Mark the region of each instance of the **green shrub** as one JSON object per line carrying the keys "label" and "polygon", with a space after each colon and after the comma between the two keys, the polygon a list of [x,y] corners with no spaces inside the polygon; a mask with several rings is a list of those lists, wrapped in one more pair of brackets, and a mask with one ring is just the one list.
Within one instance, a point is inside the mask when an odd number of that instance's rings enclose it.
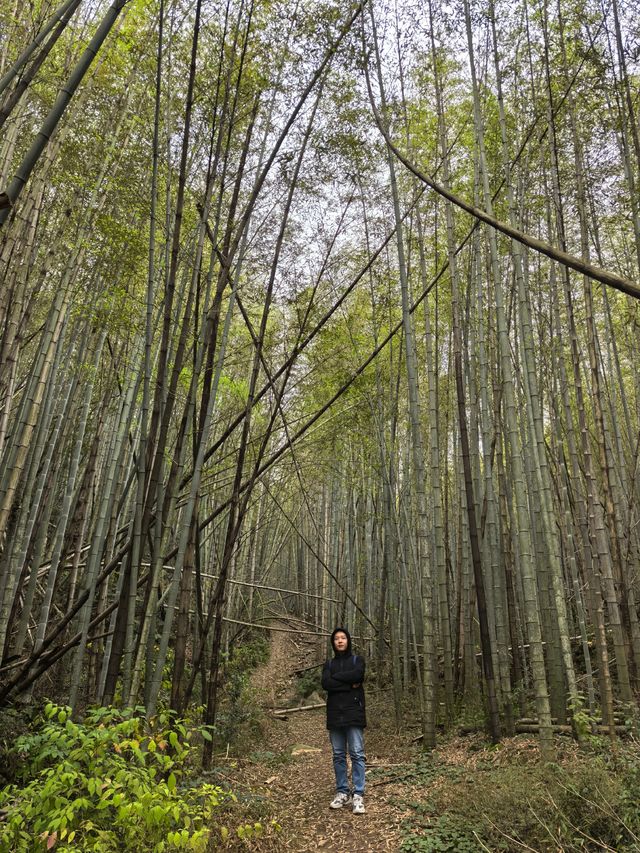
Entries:
{"label": "green shrub", "polygon": [[13,751],[18,761],[15,782],[0,792],[0,805],[7,813],[6,821],[0,825],[0,851],[18,853],[49,849],[104,853],[111,851],[164,851],[183,850],[204,851],[208,845],[213,815],[222,802],[232,796],[220,788],[206,783],[193,787],[184,784],[183,774],[190,751],[192,731],[170,714],[162,714],[150,725],[134,712],[103,708],[90,711],[82,723],[73,722],[69,709],[48,703],[36,731],[18,738]]}
{"label": "green shrub", "polygon": [[254,635],[245,639],[244,642],[234,645],[232,650],[227,669],[234,670],[246,674],[268,660],[270,648],[268,640],[263,635]]}
{"label": "green shrub", "polygon": [[222,700],[217,712],[214,733],[216,744],[222,747],[226,744],[254,739],[262,733],[263,714],[251,684],[251,673],[258,666],[269,659],[269,642],[262,635],[254,635],[233,646],[231,655],[224,668]]}

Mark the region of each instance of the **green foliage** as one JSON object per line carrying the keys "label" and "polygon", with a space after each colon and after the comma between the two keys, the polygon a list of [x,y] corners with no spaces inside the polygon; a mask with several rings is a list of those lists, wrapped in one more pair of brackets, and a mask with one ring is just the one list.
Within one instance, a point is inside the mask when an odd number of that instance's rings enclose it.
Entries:
{"label": "green foliage", "polygon": [[[240,841],[246,844],[264,837],[266,832],[269,830],[276,833],[280,831],[281,827],[273,818],[266,827],[261,821],[242,823],[235,828],[235,834]],[[221,837],[224,842],[230,841],[230,833],[228,827],[221,827]]]}
{"label": "green foliage", "polygon": [[259,838],[263,835],[264,829],[260,822],[248,823],[239,825],[236,829],[237,836],[241,839],[250,839]]}
{"label": "green foliage", "polygon": [[570,703],[570,708],[572,721],[577,737],[581,740],[590,735],[592,731],[592,725],[593,721],[586,708],[583,697],[577,696],[574,702]]}
{"label": "green foliage", "polygon": [[480,731],[487,728],[487,710],[480,696],[476,695],[470,695],[463,698],[456,710],[456,714],[454,720],[454,727],[476,729]]}
{"label": "green foliage", "polygon": [[207,784],[190,787],[183,778],[193,732],[168,712],[160,715],[150,724],[135,713],[141,710],[120,711],[112,708],[90,710],[82,723],[73,722],[68,708],[48,703],[35,731],[17,738],[13,751],[18,761],[14,783],[0,793],[0,806],[8,812],[6,822],[0,825],[0,850],[15,853],[48,849],[71,851],[139,851],[206,850],[211,832],[213,815],[225,800],[232,796],[219,787]]}
{"label": "green foliage", "polygon": [[216,717],[215,738],[222,745],[256,737],[261,732],[262,714],[250,682],[251,672],[258,666],[267,661],[269,654],[269,643],[262,635],[255,635],[235,645],[225,668],[223,701]]}
{"label": "green foliage", "polygon": [[243,643],[234,647],[232,655],[230,659],[228,670],[235,670],[245,673],[266,662],[269,657],[269,645],[268,641],[264,636],[256,635]]}

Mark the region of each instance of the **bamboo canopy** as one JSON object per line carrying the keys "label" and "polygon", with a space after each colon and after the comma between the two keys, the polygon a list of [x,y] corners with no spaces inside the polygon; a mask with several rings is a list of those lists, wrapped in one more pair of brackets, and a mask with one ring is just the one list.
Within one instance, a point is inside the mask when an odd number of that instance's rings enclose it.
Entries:
{"label": "bamboo canopy", "polygon": [[320,662],[333,626],[347,625],[379,686],[390,685],[395,721],[400,729],[408,708],[420,718],[422,746],[431,750],[462,708],[479,708],[493,741],[520,730],[537,734],[544,758],[555,758],[554,733],[579,735],[586,713],[614,743],[620,710],[636,710],[640,673],[640,305],[640,152],[637,57],[627,47],[637,22],[625,4],[591,5],[513,3],[428,0],[417,16],[408,4],[322,2],[295,7],[264,2],[194,3],[62,2],[0,8],[0,703],[37,701],[51,690],[78,715],[88,703],[146,709],[204,707],[203,725],[214,726],[238,634],[248,643],[277,632],[309,639]]}

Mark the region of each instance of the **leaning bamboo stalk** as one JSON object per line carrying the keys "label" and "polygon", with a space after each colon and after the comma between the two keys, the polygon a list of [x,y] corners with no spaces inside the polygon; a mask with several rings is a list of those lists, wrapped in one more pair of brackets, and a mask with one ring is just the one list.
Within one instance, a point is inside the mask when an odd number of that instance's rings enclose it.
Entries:
{"label": "leaning bamboo stalk", "polygon": [[[211,425],[229,332],[236,300],[235,286],[228,301],[226,314],[220,341],[218,341],[218,356],[202,425],[194,465],[194,475],[191,480],[187,505],[182,514],[178,534],[178,543],[176,551],[176,561],[172,569],[172,576],[167,590],[169,601],[153,675],[149,680],[147,687],[147,708],[149,713],[153,712],[159,689],[161,674],[158,669],[158,664],[166,655],[173,620],[175,600],[177,596],[183,561],[188,542],[191,519],[195,511],[204,461],[205,445]],[[210,315],[202,330],[189,392],[190,399],[195,395],[203,367],[207,340],[215,327]],[[183,436],[190,432],[194,411],[193,405],[188,404],[185,410]],[[184,467],[183,456],[185,449],[185,442],[180,443],[180,457],[173,481],[179,482]],[[152,575],[152,582],[157,584],[162,560],[162,549],[158,548],[156,554],[157,565]],[[152,613],[148,609],[142,631],[148,630]],[[135,668],[141,673],[142,659],[140,650]],[[177,500],[178,491],[174,489],[169,498],[174,504]],[[221,304],[223,294],[219,293],[218,300]],[[250,134],[248,135],[245,145],[249,144]],[[242,264],[242,252],[238,262]],[[201,217],[201,227],[205,224]],[[205,442],[201,439],[205,434]],[[134,687],[138,683],[134,679]]]}
{"label": "leaning bamboo stalk", "polygon": [[108,448],[105,460],[105,481],[102,486],[100,502],[85,574],[84,588],[88,594],[79,619],[81,638],[73,665],[69,697],[69,705],[75,709],[80,691],[82,666],[87,642],[95,593],[97,587],[98,571],[104,548],[108,531],[107,526],[116,496],[117,479],[121,469],[126,442],[133,413],[133,403],[140,380],[140,376],[130,381],[126,395],[121,404],[117,427]]}
{"label": "leaning bamboo stalk", "polygon": [[[33,459],[37,466],[37,486],[32,500],[20,555],[18,557],[18,565],[26,563],[27,556],[36,522],[40,521],[36,539],[37,546],[31,557],[31,566],[29,580],[22,607],[22,612],[14,645],[15,653],[21,657],[26,636],[36,589],[39,563],[54,505],[51,493],[55,488],[60,471],[60,467],[53,455],[58,449],[63,427],[69,416],[69,412],[77,387],[77,379],[70,381],[66,375],[61,378],[66,388],[62,393],[59,409],[55,416],[54,426],[49,435],[50,417],[45,416],[40,427],[33,455]],[[58,383],[51,382],[49,409],[59,390]],[[58,364],[62,354],[63,348],[60,342],[53,375],[56,378]],[[48,482],[53,468],[52,482]],[[25,495],[30,493],[25,489]]]}
{"label": "leaning bamboo stalk", "polygon": [[[280,228],[277,236],[263,304],[260,325],[257,335],[252,334],[254,352],[242,433],[237,455],[236,466],[219,579],[215,589],[215,622],[211,653],[210,670],[205,720],[209,725],[214,723],[217,709],[218,673],[223,609],[226,593],[225,585],[237,539],[241,529],[252,489],[257,480],[261,461],[264,456],[273,429],[276,413],[280,411],[280,402],[286,386],[284,382],[276,394],[276,404],[258,451],[251,475],[243,494],[243,472],[249,437],[254,400],[260,368],[264,368],[268,377],[270,372],[265,364],[263,354],[265,338],[279,262],[294,194],[297,188],[299,174],[315,119],[318,101],[316,101],[306,128],[290,187],[284,206]],[[208,767],[211,759],[211,745],[206,743],[203,752],[203,766]],[[295,109],[299,110],[311,91],[312,86],[307,89]],[[246,212],[241,221],[244,229],[248,221]],[[201,465],[204,460],[204,443],[201,444]],[[213,611],[213,600],[207,621],[209,625]],[[321,68],[328,63],[331,51],[322,63]],[[261,184],[258,177],[258,187],[254,187],[254,201],[257,197],[256,190]],[[343,29],[340,40],[347,32]],[[321,76],[317,72],[316,81]],[[285,429],[288,439],[290,433]],[[206,638],[207,626],[204,631]]]}
{"label": "leaning bamboo stalk", "polygon": [[[213,416],[217,394],[217,390],[223,366],[223,361],[235,303],[235,288],[228,303],[213,383],[213,392],[210,396],[194,467],[187,504],[182,515],[176,559],[168,589],[167,613],[164,621],[160,644],[153,674],[151,678],[149,698],[147,704],[147,713],[152,715],[155,711],[159,690],[161,685],[162,671],[168,648],[176,599],[178,594],[180,576],[189,538],[189,532],[199,490],[204,461],[205,449]],[[192,387],[195,391],[199,376],[205,350],[203,346],[199,348],[199,362],[193,374]],[[136,667],[138,671],[135,681],[138,682],[142,662],[140,657]],[[188,406],[187,418],[191,420],[193,406]],[[144,624],[149,624],[150,613]]]}
{"label": "leaning bamboo stalk", "polygon": [[377,126],[390,149],[398,160],[423,183],[448,200],[472,216],[536,252],[543,254],[567,268],[573,269],[579,272],[629,295],[636,299],[640,299],[640,285],[626,277],[586,262],[566,251],[555,247],[550,243],[532,236],[498,219],[490,213],[468,202],[456,194],[448,190],[429,176],[424,173],[405,155],[396,146],[385,126],[374,100],[373,93],[370,89],[370,102]]}
{"label": "leaning bamboo stalk", "polygon": [[7,206],[0,207],[0,229],[6,221],[12,208],[22,192],[30,177],[33,170],[55,131],[72,98],[126,3],[126,0],[115,0],[107,12],[93,37],[87,46],[71,74],[59,93],[54,104],[32,144],[25,155],[12,181],[6,189]]}
{"label": "leaning bamboo stalk", "polygon": [[[517,241],[512,241],[512,251],[518,296],[519,317],[522,333],[522,348],[525,389],[527,393],[527,419],[535,452],[533,456],[535,478],[541,497],[538,503],[541,511],[542,531],[548,554],[555,612],[560,640],[564,673],[567,683],[570,705],[575,713],[581,703],[577,692],[575,672],[569,638],[568,620],[560,546],[555,515],[552,488],[552,481],[545,442],[540,388],[534,355],[534,345],[532,324],[523,268],[522,248]],[[503,167],[509,176],[509,158],[506,122],[502,94],[502,78],[495,26],[495,18],[492,8],[491,21],[492,25],[494,65],[498,87],[499,113]],[[506,180],[509,222],[516,226],[516,215],[514,195],[511,180]],[[572,93],[567,85],[568,98],[571,103]]]}
{"label": "leaning bamboo stalk", "polygon": [[[19,476],[24,444],[28,442],[30,420],[36,417],[40,405],[38,401],[43,384],[47,382],[48,371],[43,378],[39,372],[44,368],[35,366],[30,383],[40,380],[35,393],[31,390],[25,394],[18,422],[25,422],[25,426],[19,434],[22,444],[16,448],[4,447],[3,461],[6,463],[0,487],[0,493],[4,499],[10,486],[6,483],[7,478]],[[68,261],[58,290],[50,311],[49,318],[55,318],[56,314],[60,314],[60,322],[64,317],[68,307],[72,284],[86,254],[86,245],[80,242],[79,246]],[[118,150],[114,141],[100,170],[98,178],[94,184],[90,198],[92,213],[88,220],[83,224],[80,236],[86,234],[106,201],[106,195],[100,191],[112,162],[112,157]],[[129,95],[127,94],[123,107],[123,111],[115,129],[115,139],[125,119]],[[0,506],[0,533],[6,522]],[[49,332],[45,330],[43,345],[48,339]],[[25,418],[25,406],[29,406],[29,415]],[[17,324],[13,324],[13,332],[17,334]],[[47,259],[47,264],[53,263],[51,257]],[[62,308],[60,307],[63,296],[65,300]],[[40,355],[38,364],[44,358]],[[45,358],[44,363],[46,368],[47,362]],[[6,455],[12,453],[11,457]]]}
{"label": "leaning bamboo stalk", "polygon": [[[33,531],[40,508],[39,503],[47,476],[48,464],[41,462],[45,451],[45,438],[48,434],[54,413],[55,392],[59,381],[58,370],[60,363],[63,337],[60,338],[51,370],[51,380],[46,383],[42,407],[27,454],[21,484],[19,508],[17,512],[17,522],[9,534],[10,547],[6,549],[7,563],[4,572],[4,586],[0,600],[2,604],[0,615],[0,647],[7,655],[10,645],[9,640],[27,570],[26,561]],[[32,566],[28,588],[35,589],[35,566]],[[47,455],[49,464],[54,452],[50,444]]]}
{"label": "leaning bamboo stalk", "polygon": [[[64,31],[71,18],[80,4],[81,0],[73,0],[67,3],[63,13],[57,17],[57,28],[52,32],[51,36],[38,53],[31,61],[29,68],[23,73],[13,90],[5,99],[0,108],[0,130],[5,123],[7,119],[38,72],[57,41]],[[9,83],[9,77],[12,72],[16,75],[16,67],[22,59],[22,55],[0,82],[0,94]],[[42,43],[43,39],[36,39],[30,47],[35,47]]]}
{"label": "leaning bamboo stalk", "polygon": [[25,48],[12,65],[0,80],[0,96],[17,76],[22,68],[59,22],[66,24],[81,1],[82,0],[65,0],[48,19],[39,32],[29,45]]}
{"label": "leaning bamboo stalk", "polygon": [[[426,364],[428,388],[429,430],[429,467],[431,495],[430,510],[433,514],[432,560],[435,574],[434,582],[437,593],[437,612],[440,622],[440,634],[444,658],[444,683],[447,716],[453,714],[453,681],[451,627],[447,602],[448,593],[445,560],[444,533],[442,513],[442,500],[440,476],[440,444],[437,410],[436,350],[433,343],[437,341],[437,331],[432,335],[431,326],[430,308],[427,304],[424,309],[426,341]],[[425,288],[428,280],[424,244],[423,223],[420,208],[416,208],[416,222],[418,241],[420,283]],[[438,63],[434,61],[434,81],[439,125],[444,119],[441,101],[440,82],[438,72]],[[403,77],[402,59],[398,40],[397,45],[403,96],[403,115],[407,140],[409,142],[409,131]],[[433,9],[429,3],[429,19],[432,57],[435,55]],[[440,151],[442,169],[448,171],[448,150],[446,145]],[[448,260],[452,277],[451,255]],[[433,611],[431,615],[435,617],[436,609],[432,604]],[[423,619],[429,618],[427,614],[423,614]]]}
{"label": "leaning bamboo stalk", "polygon": [[[629,730],[623,725],[617,725],[612,727],[608,725],[599,725],[595,727],[596,733],[609,734],[613,731],[616,734],[621,734],[628,733]],[[516,734],[540,734],[540,726],[532,724],[524,724],[516,723],[515,728]],[[575,737],[575,731],[571,726],[562,724],[552,725],[553,734]],[[471,726],[463,726],[457,729],[460,735],[472,734],[481,730],[477,727]]]}
{"label": "leaning bamboo stalk", "polygon": [[[169,264],[166,272],[163,303],[163,320],[156,375],[155,391],[149,429],[150,450],[156,437],[161,419],[166,423],[174,404],[174,394],[168,393],[167,372],[170,354],[170,335],[173,322],[173,308],[184,210],[188,157],[191,132],[191,124],[194,101],[194,88],[196,75],[198,46],[200,31],[202,0],[196,0],[194,21],[190,47],[190,57],[179,166],[178,181],[172,231],[167,240],[167,247]],[[159,456],[164,453],[164,440],[161,432],[158,444],[154,449],[156,455],[151,467],[156,477],[161,463]],[[152,473],[151,482],[153,491],[154,477]]]}
{"label": "leaning bamboo stalk", "polygon": [[39,412],[44,398],[59,338],[63,329],[69,304],[69,294],[65,288],[61,288],[58,292],[49,313],[46,326],[41,341],[38,357],[22,405],[19,420],[13,433],[11,443],[5,447],[2,459],[3,469],[0,487],[0,536],[5,532],[11,510],[16,498],[17,488],[21,477]]}
{"label": "leaning bamboo stalk", "polygon": [[[525,474],[518,425],[511,353],[501,275],[499,267],[495,222],[483,219],[488,224],[494,226],[488,230],[489,254],[491,264],[493,292],[495,301],[500,364],[507,425],[507,435],[510,458],[514,471],[514,495],[516,500],[518,548],[525,598],[525,616],[531,648],[531,661],[536,693],[536,702],[541,722],[541,750],[549,756],[553,753],[549,730],[550,720],[549,697],[542,646],[542,638],[536,576],[533,560],[533,545],[531,537],[531,522],[527,503]],[[481,112],[475,64],[469,5],[465,0],[465,16],[468,51],[473,93],[474,121],[476,129],[481,187],[480,192],[490,219],[494,219],[484,143],[484,122]],[[449,192],[449,199],[456,203]]]}
{"label": "leaning bamboo stalk", "polygon": [[[261,629],[272,632],[281,633],[288,633],[312,636],[316,636],[329,637],[332,632],[328,630],[312,631],[300,629],[293,629],[276,626],[267,625],[260,623],[253,623],[227,617],[223,617],[223,621],[231,624],[235,624],[253,628]],[[290,618],[287,614],[280,614],[273,617],[275,619],[281,620]],[[358,637],[354,635],[352,639],[370,639]]]}
{"label": "leaning bamboo stalk", "polygon": [[[385,622],[385,611],[393,612],[397,588],[397,574],[393,569],[397,548],[397,519],[394,514],[396,487],[395,440],[398,415],[398,396],[391,394],[390,417],[391,423],[388,432],[385,422],[384,402],[386,398],[382,382],[380,363],[375,360],[376,406],[370,405],[376,428],[377,447],[382,478],[381,489],[383,542],[382,546],[380,592],[376,617],[377,624],[382,628]],[[391,639],[391,672],[393,691],[394,714],[396,727],[400,729],[402,718],[402,689],[400,663],[400,644],[398,620],[391,618],[389,624]],[[361,197],[367,249],[370,258],[371,250],[364,191],[361,186]],[[378,330],[375,324],[375,300],[372,271],[369,269],[369,285],[374,323],[374,342],[378,342]],[[380,672],[384,653],[383,630],[378,631],[377,654]]]}
{"label": "leaning bamboo stalk", "polygon": [[[140,431],[137,472],[137,489],[134,511],[131,562],[134,579],[130,579],[131,587],[135,587],[133,581],[136,577],[142,553],[142,526],[144,507],[145,488],[147,479],[147,445],[150,409],[153,338],[153,313],[155,293],[156,261],[156,239],[158,195],[160,114],[162,75],[162,63],[164,48],[164,0],[160,0],[158,15],[158,39],[157,43],[154,103],[154,117],[152,143],[152,166],[151,170],[149,236],[145,317],[145,336],[143,388],[140,422]],[[132,636],[130,632],[125,646],[123,695],[130,700],[133,657]],[[134,621],[130,603],[127,621],[127,630]]]}
{"label": "leaning bamboo stalk", "polygon": [[[54,649],[50,649],[56,639],[63,634],[67,626],[82,609],[89,597],[90,590],[85,590],[57,622],[48,637],[45,637],[41,645],[33,651],[27,659],[19,664],[20,670],[11,680],[3,684],[0,688],[0,705],[15,691],[26,690],[41,675],[49,669],[53,662],[72,648],[80,641],[82,634],[78,633],[70,642]],[[107,580],[129,552],[131,545],[131,541],[127,540],[99,575],[95,586],[99,586]],[[109,606],[105,612],[94,617],[89,627],[92,628],[108,617],[116,605]],[[146,580],[146,576],[140,581],[141,585]]]}
{"label": "leaning bamboo stalk", "polygon": [[[19,251],[31,255],[45,191],[48,185],[48,176],[65,141],[73,126],[71,121],[62,127],[47,147],[43,159],[20,214],[5,235],[0,261],[7,270],[7,277],[10,281],[11,263]],[[9,371],[17,356],[14,344],[20,324],[25,324],[29,302],[40,287],[37,283],[29,296],[26,292],[27,278],[31,263],[27,264],[20,264],[15,286],[0,289],[0,317],[4,311],[3,321],[7,327],[3,336],[0,351],[0,374],[6,370],[5,362],[9,364]],[[123,157],[127,147],[118,137],[120,128],[126,117],[128,103],[132,90],[129,75],[121,105],[118,122],[112,132],[113,141],[106,156],[87,206],[91,213],[82,226],[85,233],[91,230],[97,216],[103,208],[108,197],[107,193],[101,191],[105,177],[113,167],[113,154],[118,151]],[[68,263],[64,281],[72,280],[70,271],[76,272],[81,267],[86,247],[78,234],[74,259]],[[68,118],[80,113],[90,95],[91,87],[86,86],[74,103]],[[45,280],[56,261],[55,252],[47,252],[42,266],[41,281]],[[51,244],[56,245],[62,240],[68,221],[65,215]],[[0,428],[0,439],[4,434],[9,408],[7,403]],[[102,56],[94,67],[93,76],[97,74],[103,62]],[[24,300],[27,307],[22,306]]]}
{"label": "leaning bamboo stalk", "polygon": [[[425,455],[420,421],[421,417],[418,384],[415,334],[410,308],[411,303],[404,243],[404,236],[394,162],[389,149],[388,154],[388,165],[393,205],[401,296],[403,331],[405,354],[405,365],[408,388],[412,461],[415,474],[414,484],[417,507],[416,556],[421,585],[423,628],[425,646],[423,681],[423,701],[422,705],[424,742],[427,748],[435,747],[435,695],[434,648],[435,641],[433,605],[433,581],[429,556],[429,525],[427,517]],[[381,65],[374,19],[371,11],[377,72],[382,101],[382,110],[387,111],[383,86]]]}
{"label": "leaning bamboo stalk", "polygon": [[[623,627],[630,646],[629,662],[634,672],[640,664],[640,647],[633,589],[627,582],[627,574],[623,568],[624,535],[622,525],[623,509],[616,469],[612,458],[613,445],[609,432],[609,423],[605,415],[605,405],[600,347],[595,321],[592,285],[586,275],[583,279],[583,289],[586,314],[587,345],[591,380],[591,395],[593,412],[597,426],[596,434],[600,463],[602,487],[609,530],[609,539],[616,586],[620,588],[619,602]],[[569,113],[576,180],[576,198],[580,235],[580,246],[582,257],[589,262],[591,256],[587,212],[587,179],[585,155],[583,145],[579,137],[574,100],[572,96],[569,100]],[[564,29],[559,15],[563,70],[566,78],[568,73]],[[616,8],[614,2],[614,16],[617,20]],[[551,88],[548,96],[551,100]]]}
{"label": "leaning bamboo stalk", "polygon": [[[35,187],[19,228],[14,229],[15,233],[5,240],[0,256],[0,264],[3,268],[4,285],[0,294],[0,319],[3,329],[0,346],[0,388],[5,387],[9,393],[4,394],[2,419],[0,423],[0,450],[4,448],[13,400],[12,385],[15,381],[21,343],[19,332],[28,322],[33,297],[28,288],[38,244],[36,240],[37,228],[44,196],[44,184]],[[45,258],[39,280],[43,283],[53,262],[53,253],[49,252]],[[22,261],[16,265],[15,260],[19,255]]]}
{"label": "leaning bamboo stalk", "polygon": [[624,100],[627,110],[627,120],[633,143],[634,152],[636,157],[636,168],[640,170],[640,133],[634,105],[634,99],[629,79],[629,75],[627,65],[627,51],[625,50],[618,6],[618,0],[612,0],[612,8],[614,20],[616,46],[623,87],[624,96]]}
{"label": "leaning bamboo stalk", "polygon": [[39,648],[44,640],[54,593],[63,547],[80,465],[81,453],[89,415],[89,410],[93,387],[106,334],[104,329],[94,352],[94,359],[90,376],[90,380],[86,383],[75,433],[76,437],[74,443],[66,481],[66,487],[55,535],[47,577],[47,583],[41,606],[34,644],[35,649]]}
{"label": "leaning bamboo stalk", "polygon": [[[597,558],[602,574],[602,587],[613,632],[617,663],[618,682],[624,701],[631,701],[631,686],[619,602],[614,583],[611,548],[606,528],[603,508],[599,495],[600,490],[595,470],[588,430],[582,375],[580,367],[582,361],[578,339],[573,292],[568,266],[560,267],[569,330],[577,412],[582,447],[583,463],[587,485],[586,494],[591,538],[595,541]],[[547,79],[547,104],[549,135],[549,152],[551,156],[551,184],[555,215],[555,227],[562,246],[566,246],[566,233],[563,200],[560,187],[560,167],[553,108],[551,83]],[[548,208],[548,233],[552,233],[551,212]],[[605,678],[605,667],[601,670]],[[603,647],[600,654],[606,654]],[[584,269],[579,271],[588,275]],[[553,268],[550,273],[555,276]]]}

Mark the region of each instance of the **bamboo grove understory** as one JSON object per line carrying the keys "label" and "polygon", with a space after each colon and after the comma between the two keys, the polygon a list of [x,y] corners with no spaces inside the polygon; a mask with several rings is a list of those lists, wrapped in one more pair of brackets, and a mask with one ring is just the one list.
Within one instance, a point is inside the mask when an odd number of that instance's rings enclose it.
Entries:
{"label": "bamboo grove understory", "polygon": [[115,0],[108,2],[9,2],[0,9],[0,702],[8,704],[54,694],[77,711],[92,703],[184,710],[191,701],[204,706],[204,723],[215,724],[225,653],[239,632],[287,613],[313,636],[344,622],[358,638],[378,679],[392,685],[397,723],[410,703],[420,708],[425,749],[467,708],[481,709],[494,740],[513,732],[517,715],[534,713],[543,754],[553,757],[553,720],[566,726],[586,711],[615,736],[615,712],[636,703],[640,681],[640,193],[640,8],[636,0],[487,0],[287,3],[280,0]]}

